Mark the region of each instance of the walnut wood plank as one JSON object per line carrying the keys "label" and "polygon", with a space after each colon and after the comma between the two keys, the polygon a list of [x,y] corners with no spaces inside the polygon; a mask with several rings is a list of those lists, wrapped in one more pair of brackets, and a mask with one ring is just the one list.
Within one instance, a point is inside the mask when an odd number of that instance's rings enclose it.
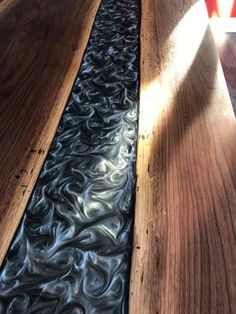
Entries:
{"label": "walnut wood plank", "polygon": [[224,34],[224,39],[225,40],[216,42],[217,49],[223,70],[225,77],[231,100],[234,111],[236,114],[236,33],[227,33],[229,34]]}
{"label": "walnut wood plank", "polygon": [[0,241],[0,263],[3,258],[23,213],[31,192],[56,130],[58,123],[79,68],[82,57],[100,1],[93,0],[6,0],[0,3],[0,123]]}
{"label": "walnut wood plank", "polygon": [[139,133],[137,163],[137,184],[132,264],[131,271],[129,310],[130,314],[141,313],[149,314],[236,313],[235,294],[235,257],[236,165],[236,123],[223,75],[209,28],[206,11],[203,1],[185,0],[170,1],[162,0],[142,0],[141,43],[141,79]]}
{"label": "walnut wood plank", "polygon": [[220,59],[224,74],[229,93],[234,111],[236,114],[236,18],[210,18],[210,24],[211,28],[216,45],[218,53]]}

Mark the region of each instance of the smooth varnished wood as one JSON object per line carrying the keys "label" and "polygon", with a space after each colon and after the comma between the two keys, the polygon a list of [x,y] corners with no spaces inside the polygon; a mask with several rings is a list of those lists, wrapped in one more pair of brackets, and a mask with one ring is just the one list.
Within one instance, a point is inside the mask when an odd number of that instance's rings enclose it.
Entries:
{"label": "smooth varnished wood", "polygon": [[134,233],[129,306],[130,314],[142,313],[147,314],[236,313],[235,296],[235,250],[236,170],[236,123],[223,75],[216,52],[215,46],[208,25],[206,10],[203,1],[185,0],[170,1],[162,0],[142,0],[141,51],[141,79],[139,133],[137,163],[137,180]]}
{"label": "smooth varnished wood", "polygon": [[88,40],[94,18],[100,2],[99,0],[6,0],[0,3],[0,218],[0,262],[2,261],[24,210],[55,132],[81,62],[82,56]]}

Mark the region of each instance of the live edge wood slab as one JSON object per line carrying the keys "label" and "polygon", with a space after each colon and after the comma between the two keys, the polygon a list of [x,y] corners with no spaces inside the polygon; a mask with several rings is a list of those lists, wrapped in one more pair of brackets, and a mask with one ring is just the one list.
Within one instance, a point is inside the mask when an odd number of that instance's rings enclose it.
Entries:
{"label": "live edge wood slab", "polygon": [[0,263],[1,263],[20,220],[54,135],[63,110],[69,95],[83,55],[100,1],[94,0],[5,0],[0,3]]}
{"label": "live edge wood slab", "polygon": [[206,10],[203,1],[185,0],[168,1],[164,0],[142,0],[141,37],[141,81],[138,153],[137,158],[137,183],[133,250],[130,287],[129,312],[151,314],[236,313],[235,267],[236,263],[235,255],[236,171],[236,122],[212,37],[208,25]]}

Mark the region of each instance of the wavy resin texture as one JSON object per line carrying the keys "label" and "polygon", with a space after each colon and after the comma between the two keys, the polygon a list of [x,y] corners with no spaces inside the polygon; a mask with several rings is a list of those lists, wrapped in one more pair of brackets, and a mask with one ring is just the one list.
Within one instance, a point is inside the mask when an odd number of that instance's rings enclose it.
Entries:
{"label": "wavy resin texture", "polygon": [[126,313],[127,303],[131,253],[135,176],[136,141],[137,133],[137,114],[139,82],[139,44],[140,4],[138,0],[103,0],[100,5],[82,64],[50,150],[20,225],[2,266],[0,280],[0,313],[46,314],[57,313],[69,314],[89,313]]}

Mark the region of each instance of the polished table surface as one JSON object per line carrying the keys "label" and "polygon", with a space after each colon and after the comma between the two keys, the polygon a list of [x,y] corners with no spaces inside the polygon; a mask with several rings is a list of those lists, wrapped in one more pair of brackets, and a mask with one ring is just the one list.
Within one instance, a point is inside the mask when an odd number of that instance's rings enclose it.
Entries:
{"label": "polished table surface", "polygon": [[[235,313],[235,261],[236,158],[236,129],[235,118],[220,64],[208,25],[206,10],[203,1],[185,0],[168,1],[164,0],[142,0],[141,37],[141,71],[139,136],[137,158],[137,178],[134,235],[129,306],[130,313],[165,313],[169,314],[196,313]],[[0,102],[0,209],[1,213],[0,228],[0,259],[2,260],[19,222],[52,140],[79,66],[99,3],[95,0],[67,0],[55,1],[6,0],[0,3]]]}
{"label": "polished table surface", "polygon": [[141,53],[141,76],[139,134],[137,161],[137,183],[133,251],[130,288],[130,313],[170,314],[211,313],[236,313],[235,294],[235,259],[236,169],[236,125],[235,118],[215,46],[208,24],[206,8],[203,1],[185,0],[170,1],[162,0],[142,0]]}
{"label": "polished table surface", "polygon": [[52,0],[48,1],[26,0],[4,0],[0,5],[0,139],[0,263],[3,258],[23,213],[31,192],[56,130],[59,121],[80,65],[81,60],[100,1],[96,0]]}

